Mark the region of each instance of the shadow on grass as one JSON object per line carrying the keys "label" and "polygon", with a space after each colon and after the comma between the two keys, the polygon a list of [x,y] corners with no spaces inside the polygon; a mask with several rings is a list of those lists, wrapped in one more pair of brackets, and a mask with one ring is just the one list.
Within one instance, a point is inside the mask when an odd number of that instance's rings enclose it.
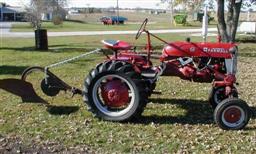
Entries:
{"label": "shadow on grass", "polygon": [[205,101],[196,100],[176,99],[163,99],[159,98],[157,99],[152,99],[150,100],[154,103],[163,104],[171,104],[179,106],[177,107],[187,110],[186,115],[182,116],[164,116],[154,115],[144,116],[140,119],[137,121],[134,122],[136,123],[149,124],[153,122],[157,124],[172,124],[176,123],[185,124],[209,124],[213,123],[213,111],[210,105]]}
{"label": "shadow on grass", "polygon": [[256,119],[256,107],[250,107],[252,114],[252,119]]}
{"label": "shadow on grass", "polygon": [[[154,103],[163,104],[168,104],[177,105],[178,108],[181,108],[187,110],[186,115],[182,116],[162,116],[156,115],[142,116],[142,118],[137,120],[133,121],[134,123],[145,124],[155,123],[156,124],[172,124],[176,123],[183,124],[189,124],[193,125],[202,124],[210,124],[214,123],[213,117],[213,113],[214,111],[211,107],[207,101],[196,100],[178,99],[163,99],[159,98],[157,99],[152,99],[150,100]],[[256,119],[256,108],[254,107],[250,107],[252,112],[252,119]]]}
{"label": "shadow on grass", "polygon": [[77,47],[69,47],[63,48],[59,47],[55,48],[57,47],[53,48],[49,47],[49,50],[47,51],[55,53],[72,52],[75,52],[73,51],[78,52],[82,52],[87,53],[85,52],[91,51],[96,49],[96,46],[95,48],[91,48]]}
{"label": "shadow on grass", "polygon": [[255,52],[253,53],[245,53],[241,52],[240,51],[239,56],[244,57],[256,57],[256,53]]}
{"label": "shadow on grass", "polygon": [[77,20],[67,19],[69,20],[64,20],[68,22],[73,22],[78,23],[87,24],[87,22],[85,21]]}
{"label": "shadow on grass", "polygon": [[28,51],[35,51],[36,50],[35,47],[29,47],[31,46],[27,47],[3,47],[0,49],[4,50],[8,50],[21,51],[25,52]]}
{"label": "shadow on grass", "polygon": [[69,47],[66,45],[53,45],[48,47],[50,48],[47,50],[36,50],[35,47],[3,47],[0,49],[5,50],[17,51],[24,52],[34,51],[37,52],[51,52],[56,53],[73,52],[85,52],[83,53],[97,49],[95,48],[97,47],[93,48],[77,47]]}
{"label": "shadow on grass", "polygon": [[53,115],[68,115],[76,112],[80,109],[79,108],[78,106],[58,106],[48,105],[47,108],[47,112]]}
{"label": "shadow on grass", "polygon": [[27,66],[16,66],[2,65],[4,66],[0,66],[0,75],[4,75],[2,74],[7,75],[7,74],[10,75],[18,75],[22,74],[23,71],[27,68],[29,67]]}
{"label": "shadow on grass", "polygon": [[236,39],[236,42],[243,43],[256,43],[256,36],[252,35],[248,35],[250,36],[239,37],[241,38]]}

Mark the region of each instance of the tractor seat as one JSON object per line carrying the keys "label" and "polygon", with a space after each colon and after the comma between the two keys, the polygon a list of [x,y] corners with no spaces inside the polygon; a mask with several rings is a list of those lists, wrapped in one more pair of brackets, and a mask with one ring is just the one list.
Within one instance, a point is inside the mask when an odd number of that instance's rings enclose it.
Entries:
{"label": "tractor seat", "polygon": [[101,42],[103,43],[106,48],[111,49],[116,51],[119,50],[129,50],[133,47],[128,43],[123,41],[117,40],[102,40]]}

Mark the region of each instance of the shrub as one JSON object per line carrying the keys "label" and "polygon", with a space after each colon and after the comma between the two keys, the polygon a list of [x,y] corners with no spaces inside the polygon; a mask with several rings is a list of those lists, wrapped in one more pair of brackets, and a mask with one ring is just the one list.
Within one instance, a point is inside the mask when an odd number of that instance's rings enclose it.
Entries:
{"label": "shrub", "polygon": [[176,24],[180,24],[185,25],[187,22],[186,18],[187,20],[187,15],[185,14],[177,14],[179,15],[175,15],[174,18]]}
{"label": "shrub", "polygon": [[63,23],[63,19],[59,16],[57,15],[53,17],[52,21],[54,25],[61,25]]}

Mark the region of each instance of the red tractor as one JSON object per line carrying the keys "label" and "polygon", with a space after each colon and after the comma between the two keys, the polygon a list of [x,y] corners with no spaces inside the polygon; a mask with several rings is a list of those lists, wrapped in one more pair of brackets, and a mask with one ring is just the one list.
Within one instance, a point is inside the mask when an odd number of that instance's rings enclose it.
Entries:
{"label": "red tractor", "polygon": [[[0,88],[4,89],[17,95],[21,96],[23,101],[31,101],[44,102],[44,100],[35,94],[30,83],[26,82],[26,78],[32,71],[41,71],[45,73],[45,77],[41,83],[41,88],[44,93],[49,96],[56,96],[60,90],[68,90],[75,94],[80,94],[83,98],[89,109],[95,116],[101,119],[113,121],[126,121],[140,116],[148,102],[148,99],[156,87],[156,82],[160,76],[177,76],[184,80],[196,82],[212,83],[212,90],[209,97],[209,101],[214,111],[214,119],[220,128],[230,130],[238,130],[244,128],[247,124],[251,116],[251,112],[249,107],[246,102],[238,98],[238,93],[236,87],[237,54],[238,50],[236,44],[228,43],[221,43],[220,40],[216,43],[202,42],[197,43],[191,42],[189,38],[185,41],[173,42],[168,42],[149,32],[146,28],[148,20],[146,19],[142,24],[137,33],[135,39],[139,38],[143,32],[147,35],[146,53],[136,52],[134,48],[128,43],[123,41],[107,40],[102,41],[105,47],[114,51],[112,56],[106,55],[107,58],[105,62],[98,64],[95,68],[91,70],[85,80],[83,90],[70,86],[49,71],[49,68],[54,67],[72,61],[89,54],[101,51],[100,49],[45,67],[31,67],[23,71],[22,80],[8,79],[0,81]],[[161,40],[165,45],[159,58],[161,66],[153,66],[151,59],[152,55],[151,37]]]}
{"label": "red tractor", "polygon": [[[210,43],[202,42],[198,43],[190,42],[190,40],[175,42],[167,42],[146,30],[147,18],[141,26],[136,35],[135,39],[139,38],[143,32],[147,35],[146,55],[134,51],[132,46],[123,41],[107,40],[103,40],[105,47],[112,50],[114,54],[104,62],[96,66],[89,74],[85,80],[84,87],[84,100],[88,105],[90,110],[95,116],[105,120],[118,121],[128,120],[132,118],[140,116],[144,108],[148,102],[148,98],[151,94],[156,86],[156,82],[160,76],[177,76],[184,80],[200,82],[212,83],[213,87],[209,97],[209,101],[214,110],[214,118],[217,124],[223,129],[241,129],[245,127],[250,118],[250,110],[248,106],[245,102],[238,98],[238,93],[235,86],[236,82],[237,56],[238,50],[236,44],[226,43]],[[153,66],[151,59],[152,50],[151,37],[155,38],[166,44],[162,50],[162,54],[159,58],[161,66]]]}

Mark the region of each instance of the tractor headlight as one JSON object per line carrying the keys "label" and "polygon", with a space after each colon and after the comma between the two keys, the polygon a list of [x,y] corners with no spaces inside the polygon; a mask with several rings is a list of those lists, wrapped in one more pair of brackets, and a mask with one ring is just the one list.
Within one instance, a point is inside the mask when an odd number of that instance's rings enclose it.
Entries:
{"label": "tractor headlight", "polygon": [[237,70],[237,62],[238,50],[237,46],[235,46],[231,48],[230,47],[229,51],[232,55],[231,72],[232,71],[231,73],[234,74],[236,74]]}
{"label": "tractor headlight", "polygon": [[229,51],[231,55],[231,59],[225,59],[225,63],[227,74],[233,74],[235,75],[237,71],[237,58],[238,50],[236,46],[235,46],[231,48],[230,47]]}

